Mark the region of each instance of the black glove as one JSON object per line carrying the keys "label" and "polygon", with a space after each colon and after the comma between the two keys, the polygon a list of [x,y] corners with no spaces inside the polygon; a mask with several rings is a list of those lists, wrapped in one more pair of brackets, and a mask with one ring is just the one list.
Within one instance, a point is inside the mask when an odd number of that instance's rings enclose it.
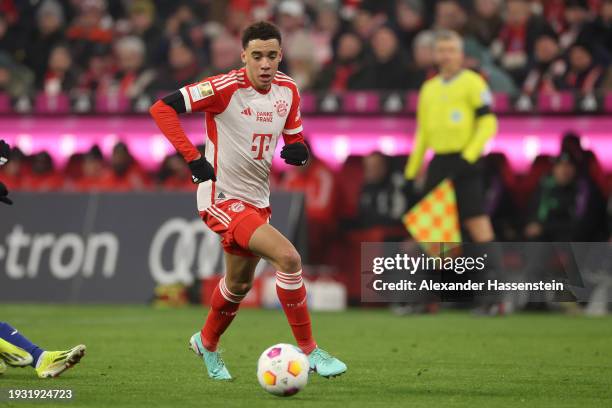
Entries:
{"label": "black glove", "polygon": [[298,142],[297,143],[285,144],[281,152],[280,157],[284,159],[286,163],[292,165],[297,166],[301,166],[305,165],[308,160],[309,156],[308,149],[304,143]]}
{"label": "black glove", "polygon": [[216,181],[216,177],[215,175],[213,166],[206,160],[204,156],[201,156],[200,158],[187,163],[192,173],[192,180],[194,184],[198,184],[209,180]]}
{"label": "black glove", "polygon": [[8,198],[8,191],[5,185],[1,182],[0,183],[0,202],[2,202],[6,204],[10,205],[14,204],[12,200]]}
{"label": "black glove", "polygon": [[8,161],[10,153],[10,148],[8,144],[2,140],[0,140],[0,166],[4,165]]}

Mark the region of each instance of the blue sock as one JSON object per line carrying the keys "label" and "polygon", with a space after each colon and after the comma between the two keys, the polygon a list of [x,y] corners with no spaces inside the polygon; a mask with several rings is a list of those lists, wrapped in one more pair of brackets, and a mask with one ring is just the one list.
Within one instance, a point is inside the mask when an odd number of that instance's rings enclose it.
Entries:
{"label": "blue sock", "polygon": [[25,350],[32,355],[33,359],[32,366],[35,367],[38,360],[41,355],[44,351],[36,345],[31,342],[25,337],[21,334],[9,324],[4,322],[0,322],[0,338],[1,338],[10,343]]}

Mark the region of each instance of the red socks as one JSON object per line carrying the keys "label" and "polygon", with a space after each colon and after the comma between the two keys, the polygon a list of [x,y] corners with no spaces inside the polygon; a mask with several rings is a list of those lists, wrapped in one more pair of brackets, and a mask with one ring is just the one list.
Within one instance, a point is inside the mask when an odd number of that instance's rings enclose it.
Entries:
{"label": "red socks", "polygon": [[292,274],[277,271],[276,276],[276,286],[277,294],[298,345],[305,354],[311,353],[317,346],[312,334],[311,322],[307,306],[307,298],[306,289],[302,280],[302,270]]}
{"label": "red socks", "polygon": [[204,347],[209,351],[216,351],[217,346],[220,337],[231,323],[237,312],[241,302],[245,295],[237,295],[230,292],[225,285],[225,279],[223,277],[214,291],[211,300],[211,308],[207,317],[206,322],[201,332],[201,337]]}
{"label": "red socks", "polygon": [[[276,290],[279,299],[298,345],[303,352],[307,354],[311,353],[317,346],[312,334],[311,322],[307,305],[306,289],[303,283],[300,271],[292,274],[277,272]],[[223,278],[215,289],[211,299],[211,307],[201,334],[202,343],[207,350],[216,351],[219,340],[221,336],[232,322],[245,295],[237,295],[230,292],[225,285],[225,278]]]}

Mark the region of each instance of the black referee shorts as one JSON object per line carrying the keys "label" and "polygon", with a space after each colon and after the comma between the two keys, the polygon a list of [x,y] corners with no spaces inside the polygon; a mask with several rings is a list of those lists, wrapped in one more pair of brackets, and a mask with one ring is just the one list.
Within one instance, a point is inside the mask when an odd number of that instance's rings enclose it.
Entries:
{"label": "black referee shorts", "polygon": [[430,191],[446,178],[451,178],[454,183],[459,215],[461,221],[477,216],[485,215],[484,202],[485,194],[481,171],[477,165],[471,164],[467,172],[460,153],[453,153],[449,154],[436,154],[429,165],[425,185],[426,192]]}

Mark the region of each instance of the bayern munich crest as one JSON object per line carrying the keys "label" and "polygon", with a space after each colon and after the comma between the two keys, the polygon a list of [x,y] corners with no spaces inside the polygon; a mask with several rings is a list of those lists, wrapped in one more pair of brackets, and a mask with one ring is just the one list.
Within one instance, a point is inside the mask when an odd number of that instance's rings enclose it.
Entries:
{"label": "bayern munich crest", "polygon": [[229,206],[229,210],[235,213],[237,213],[241,212],[245,209],[245,205],[241,202],[235,202]]}
{"label": "bayern munich crest", "polygon": [[280,117],[283,117],[287,115],[288,111],[288,105],[286,101],[282,100],[277,100],[274,105],[275,108],[277,113]]}

